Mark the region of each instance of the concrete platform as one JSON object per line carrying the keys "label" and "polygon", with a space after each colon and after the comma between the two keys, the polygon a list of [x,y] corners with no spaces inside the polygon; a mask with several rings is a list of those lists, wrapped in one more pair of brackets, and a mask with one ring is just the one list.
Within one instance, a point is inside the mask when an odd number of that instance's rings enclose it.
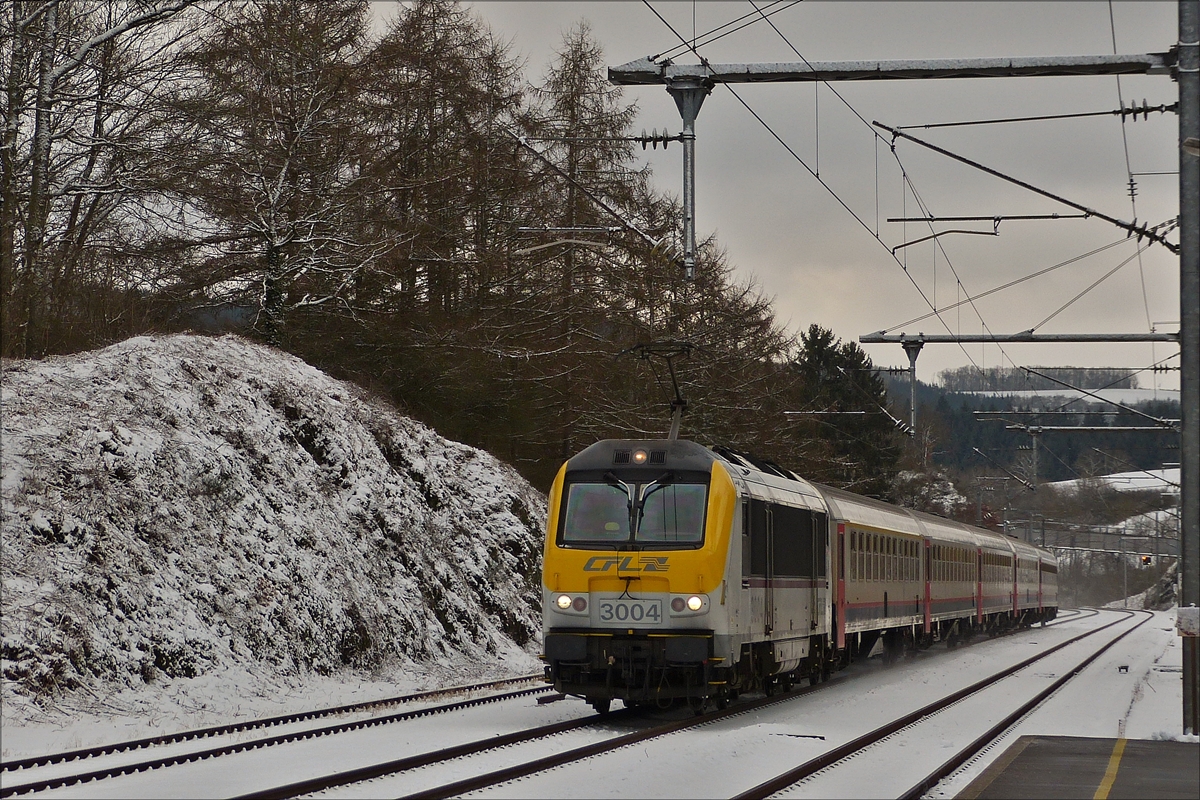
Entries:
{"label": "concrete platform", "polygon": [[956,798],[1025,798],[1106,800],[1156,798],[1182,798],[1189,800],[1200,798],[1200,744],[1170,741],[1052,736],[1022,736],[959,794]]}

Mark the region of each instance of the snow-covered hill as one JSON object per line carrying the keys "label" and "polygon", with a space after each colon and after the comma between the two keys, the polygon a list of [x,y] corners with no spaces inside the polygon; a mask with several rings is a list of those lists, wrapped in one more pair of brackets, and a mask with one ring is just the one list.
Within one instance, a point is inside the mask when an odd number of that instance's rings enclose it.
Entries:
{"label": "snow-covered hill", "polygon": [[280,675],[333,674],[341,670],[430,665],[461,675],[512,656],[538,652],[538,571],[544,499],[513,470],[485,453],[444,439],[349,384],[337,381],[292,357],[235,337],[138,337],[100,351],[42,360],[3,363],[2,500],[2,665],[7,697],[56,696],[81,686],[129,687],[247,667]]}

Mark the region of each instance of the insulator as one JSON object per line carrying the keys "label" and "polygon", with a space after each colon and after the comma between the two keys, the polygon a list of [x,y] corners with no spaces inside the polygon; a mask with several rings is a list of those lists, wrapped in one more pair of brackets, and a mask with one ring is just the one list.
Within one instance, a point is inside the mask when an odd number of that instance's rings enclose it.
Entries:
{"label": "insulator", "polygon": [[648,141],[647,140],[647,135],[645,129],[643,129],[640,137],[641,141],[642,149],[646,151]]}

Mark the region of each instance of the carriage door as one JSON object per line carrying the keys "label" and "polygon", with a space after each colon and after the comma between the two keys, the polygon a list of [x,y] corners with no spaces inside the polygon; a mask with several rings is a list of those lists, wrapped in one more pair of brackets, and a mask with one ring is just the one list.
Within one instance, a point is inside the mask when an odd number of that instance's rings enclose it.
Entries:
{"label": "carriage door", "polygon": [[770,635],[773,627],[771,610],[773,606],[769,584],[770,539],[769,535],[770,519],[767,504],[761,500],[750,498],[743,505],[743,587],[748,590],[749,606],[749,627],[751,631],[758,630]]}
{"label": "carriage door", "polygon": [[820,590],[823,584],[828,590],[830,584],[827,566],[829,529],[827,515],[817,512],[811,512],[807,515],[811,518],[810,526],[813,554],[811,564],[812,587],[810,611],[811,615],[810,629],[816,630],[823,620],[822,612],[825,606],[820,600]]}

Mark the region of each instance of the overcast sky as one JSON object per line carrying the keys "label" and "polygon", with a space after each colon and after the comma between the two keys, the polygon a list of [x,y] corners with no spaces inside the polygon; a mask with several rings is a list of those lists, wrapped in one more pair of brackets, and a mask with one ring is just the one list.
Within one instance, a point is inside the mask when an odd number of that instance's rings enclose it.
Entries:
{"label": "overcast sky", "polygon": [[[930,312],[929,301],[940,308],[1122,239],[1124,232],[1101,220],[1011,221],[1001,223],[998,236],[954,235],[906,248],[897,251],[908,273],[891,257],[890,248],[929,233],[928,225],[887,223],[885,218],[920,214],[912,194],[904,191],[898,159],[824,84],[735,85],[734,89],[870,228],[866,230],[722,85],[713,89],[697,120],[697,225],[701,236],[714,232],[741,275],[753,276],[774,301],[778,318],[795,330],[817,322],[849,340],[883,329],[893,333],[1011,333],[1036,327],[1043,333],[1176,331],[1179,317],[1178,259],[1160,246],[1150,247],[1048,322],[1042,321],[1137,251],[1132,240],[1028,282],[921,322],[902,324]],[[1108,2],[809,2],[775,13],[777,32],[762,21],[700,49],[710,63],[797,61],[786,39],[808,60],[836,60],[1112,54],[1113,36]],[[1115,115],[1094,118],[910,131],[917,136],[1117,218],[1132,219],[1122,124]],[[1114,110],[1119,104],[1115,77],[1067,77],[835,83],[831,86],[864,118],[895,126],[1004,117]],[[569,27],[586,19],[612,66],[671,49],[680,40],[641,2],[488,2],[470,5],[527,63],[527,76],[537,82]],[[901,140],[895,152],[931,214],[974,215],[1073,213],[1071,209]],[[928,345],[919,358],[918,376],[928,382],[946,367],[1005,364],[1144,367],[1178,352],[1172,344]],[[1114,2],[1115,42],[1120,53],[1164,52],[1178,40],[1175,2]],[[1177,171],[1177,116],[1161,114],[1125,124],[1129,166],[1136,173]],[[749,2],[655,2],[652,6],[684,36],[702,33],[753,10]],[[1170,175],[1136,175],[1138,221],[1157,223],[1178,215],[1178,178]],[[640,107],[636,129],[681,128],[675,105],[663,87],[626,88],[626,96]],[[1167,76],[1125,76],[1119,82],[1125,102],[1173,103],[1178,86]],[[646,152],[660,188],[681,194],[682,150]],[[878,365],[908,365],[900,345],[864,345]],[[1178,388],[1178,373],[1139,375],[1140,385]],[[991,222],[937,225],[991,231]]]}

